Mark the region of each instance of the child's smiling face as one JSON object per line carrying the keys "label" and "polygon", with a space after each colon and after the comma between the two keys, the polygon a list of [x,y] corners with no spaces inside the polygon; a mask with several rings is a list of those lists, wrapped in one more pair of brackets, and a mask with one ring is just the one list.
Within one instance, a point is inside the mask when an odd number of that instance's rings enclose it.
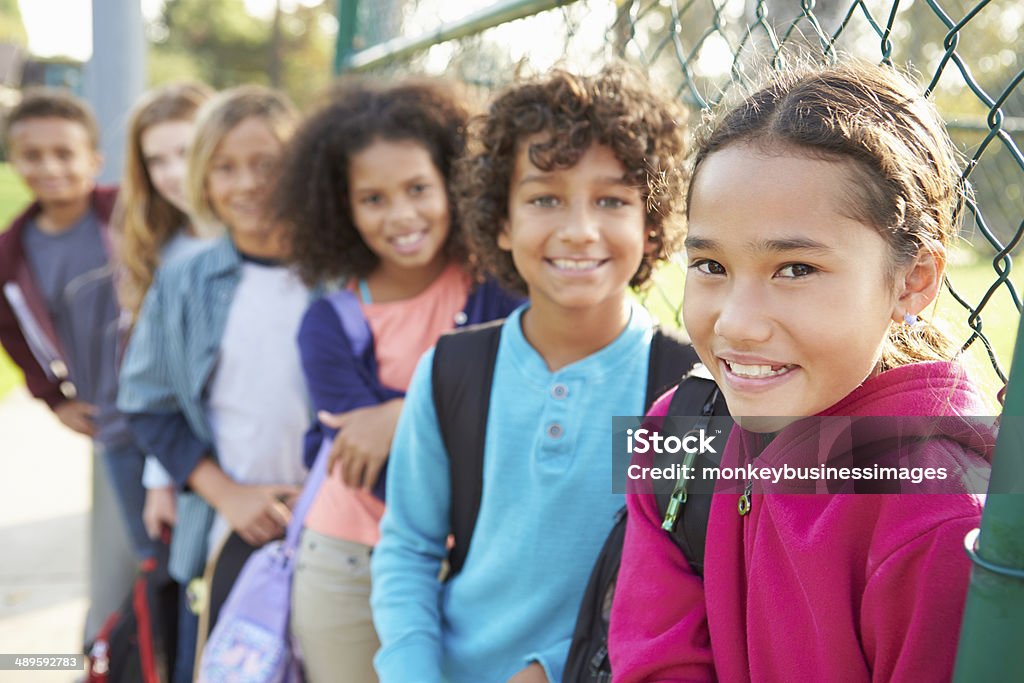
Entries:
{"label": "child's smiling face", "polygon": [[155,191],[176,208],[184,213],[188,213],[189,207],[186,192],[186,182],[188,158],[188,148],[193,128],[193,122],[189,120],[170,120],[157,123],[142,131],[139,142],[147,173]]}
{"label": "child's smiling face", "polygon": [[[766,153],[746,144],[734,144],[709,156],[699,168],[691,194],[687,248],[688,269],[684,302],[684,322],[696,348],[722,389],[733,414],[741,416],[811,416],[840,401],[875,371],[890,323],[903,317],[893,276],[888,245],[875,228],[850,217],[852,175],[846,162],[807,158],[788,151]],[[895,283],[905,276],[896,272]]]}
{"label": "child's smiling face", "polygon": [[87,128],[79,122],[53,116],[24,119],[16,123],[10,128],[8,146],[12,166],[28,186],[33,195],[44,204],[57,204],[80,201],[86,198],[94,187],[102,161],[91,140]]}
{"label": "child's smiling face", "polygon": [[625,180],[626,171],[609,147],[594,143],[582,154],[574,166],[544,171],[531,162],[528,152],[530,145],[545,139],[544,133],[520,141],[508,197],[508,216],[498,237],[498,246],[511,254],[517,270],[527,285],[532,306],[537,311],[550,311],[557,315],[605,307],[610,314],[620,314],[630,280],[639,268],[646,245],[646,212],[641,190]]}
{"label": "child's smiling face", "polygon": [[263,239],[274,230],[266,205],[266,197],[272,186],[273,174],[283,151],[283,145],[265,119],[259,116],[249,116],[226,133],[211,157],[206,177],[206,187],[213,210],[228,228],[239,247],[245,251],[250,241]]}
{"label": "child's smiling face", "polygon": [[450,218],[446,181],[434,163],[427,147],[414,140],[391,140],[377,139],[349,160],[349,189],[352,219],[365,244],[379,259],[382,267],[393,275],[405,270],[421,270],[434,271],[443,266],[445,261],[444,246],[449,234]]}

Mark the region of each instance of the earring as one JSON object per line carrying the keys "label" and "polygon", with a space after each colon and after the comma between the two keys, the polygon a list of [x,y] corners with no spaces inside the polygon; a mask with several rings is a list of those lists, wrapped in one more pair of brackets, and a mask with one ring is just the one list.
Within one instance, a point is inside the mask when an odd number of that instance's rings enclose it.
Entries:
{"label": "earring", "polygon": [[917,315],[907,312],[903,318],[904,324],[909,327],[913,327],[917,324],[919,320]]}

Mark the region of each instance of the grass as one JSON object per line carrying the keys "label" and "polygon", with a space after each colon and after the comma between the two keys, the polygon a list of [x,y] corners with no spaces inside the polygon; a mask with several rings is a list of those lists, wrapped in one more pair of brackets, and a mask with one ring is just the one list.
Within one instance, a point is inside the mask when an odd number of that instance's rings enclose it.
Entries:
{"label": "grass", "polygon": [[[995,355],[1004,373],[1009,374],[1020,318],[1007,287],[1002,284],[988,300],[981,311],[982,332],[991,343]],[[984,260],[969,252],[956,252],[948,277],[954,290],[975,309],[998,277],[990,261]],[[967,323],[970,312],[957,302],[948,291],[942,291],[932,316],[938,321],[940,328],[960,343],[966,342],[973,333]],[[981,340],[976,340],[965,354],[965,362],[972,375],[986,389],[987,396],[994,396],[1002,386]],[[1020,299],[1024,292],[1024,269],[1022,264],[1011,271],[1010,279]]]}
{"label": "grass", "polygon": [[[1006,287],[1001,286],[986,303],[982,311],[982,331],[992,344],[995,355],[1004,373],[1008,375],[1020,318]],[[964,249],[951,254],[947,275],[954,290],[974,308],[981,302],[988,289],[998,278],[990,262],[984,261],[971,251]],[[680,327],[683,284],[685,273],[684,266],[673,263],[661,268],[655,275],[653,287],[641,296],[646,306],[666,325]],[[959,304],[949,292],[943,289],[934,307],[925,311],[923,317],[937,322],[939,328],[960,345],[971,337],[971,330],[967,323],[969,312]],[[997,411],[996,393],[1004,386],[994,369],[983,344],[977,339],[964,355],[964,362],[987,398],[991,400],[991,408]],[[1024,296],[1024,263],[1011,270],[1011,280],[1019,296]]]}
{"label": "grass", "polygon": [[[8,164],[0,164],[0,231],[5,230],[9,222],[19,213],[29,200],[29,195],[20,180],[16,177]],[[14,387],[23,383],[23,377],[21,372],[0,347],[0,401]]]}

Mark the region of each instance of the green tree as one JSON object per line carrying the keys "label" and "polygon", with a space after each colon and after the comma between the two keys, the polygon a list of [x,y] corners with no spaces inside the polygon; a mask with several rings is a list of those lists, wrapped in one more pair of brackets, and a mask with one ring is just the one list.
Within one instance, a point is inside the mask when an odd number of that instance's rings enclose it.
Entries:
{"label": "green tree", "polygon": [[18,3],[18,0],[0,0],[0,42],[7,42],[25,46],[27,42],[27,35],[22,20]]}
{"label": "green tree", "polygon": [[281,87],[301,104],[309,101],[327,82],[330,76],[332,0],[323,0],[318,4],[298,3],[282,8],[269,20],[247,13],[243,0],[166,0],[161,14],[150,27],[150,80],[154,83],[183,78],[198,78],[219,89],[246,83],[259,83]]}
{"label": "green tree", "polygon": [[195,60],[201,76],[214,87],[221,88],[248,82],[266,83],[266,46],[269,36],[268,24],[246,12],[243,0],[167,0],[159,21],[161,32],[155,36],[153,51],[179,55],[188,55]]}
{"label": "green tree", "polygon": [[281,12],[279,24],[280,38],[278,42],[280,59],[280,85],[301,105],[307,104],[321,92],[331,79],[334,48],[334,0],[322,0],[319,4],[311,6],[300,4],[291,12]]}

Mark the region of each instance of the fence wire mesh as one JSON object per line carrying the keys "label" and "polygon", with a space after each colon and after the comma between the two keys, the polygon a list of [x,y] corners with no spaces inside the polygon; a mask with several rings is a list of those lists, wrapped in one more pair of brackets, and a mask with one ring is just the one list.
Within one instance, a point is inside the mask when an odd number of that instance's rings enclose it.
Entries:
{"label": "fence wire mesh", "polygon": [[[831,60],[844,54],[910,69],[939,108],[964,159],[963,178],[973,191],[959,247],[952,253],[946,289],[934,313],[943,328],[961,342],[968,363],[993,395],[1004,386],[1021,308],[1021,274],[1013,272],[1011,255],[1019,250],[1024,232],[1024,84],[1024,60],[1020,48],[1024,26],[1024,5],[1018,0],[691,0],[582,0],[563,2],[468,0],[363,0],[355,6],[355,30],[351,50],[342,59],[346,69],[388,76],[412,73],[445,74],[487,91],[503,86],[518,74],[539,73],[555,65],[591,72],[610,59],[619,58],[639,65],[659,87],[669,88],[696,113],[721,101],[732,89],[751,85],[764,70],[799,60]],[[642,299],[662,320],[681,325],[682,261],[663,267]]]}

